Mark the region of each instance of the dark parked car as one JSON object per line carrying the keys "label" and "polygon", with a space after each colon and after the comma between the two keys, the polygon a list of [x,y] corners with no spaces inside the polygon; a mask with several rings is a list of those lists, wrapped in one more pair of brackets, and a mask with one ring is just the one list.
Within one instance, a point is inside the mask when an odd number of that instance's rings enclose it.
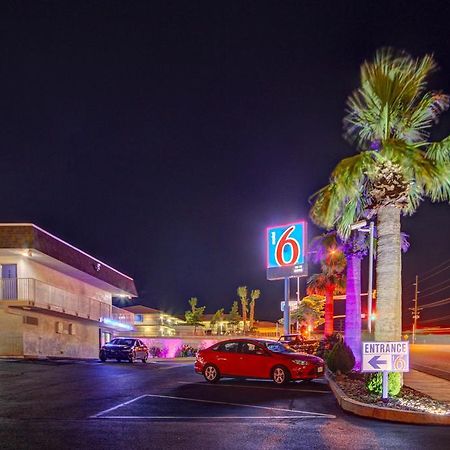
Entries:
{"label": "dark parked car", "polygon": [[291,380],[310,380],[324,376],[324,362],[321,358],[301,353],[297,353],[289,347],[279,342],[260,339],[235,339],[220,342],[208,348],[198,352],[195,364],[195,371],[204,376],[207,381],[212,383],[216,382],[222,377],[256,378],[271,379],[277,384],[283,384]]}
{"label": "dark parked car", "polygon": [[147,361],[149,354],[148,348],[141,340],[132,338],[115,338],[100,349],[99,357],[102,362],[106,361],[108,359],[116,359],[117,361],[126,360],[132,363],[137,359],[140,359],[144,363]]}
{"label": "dark parked car", "polygon": [[311,354],[315,353],[319,345],[319,341],[315,340],[308,340],[301,335],[297,334],[292,334],[288,335],[284,335],[280,337],[278,341],[283,343],[283,344],[287,345],[296,351]]}

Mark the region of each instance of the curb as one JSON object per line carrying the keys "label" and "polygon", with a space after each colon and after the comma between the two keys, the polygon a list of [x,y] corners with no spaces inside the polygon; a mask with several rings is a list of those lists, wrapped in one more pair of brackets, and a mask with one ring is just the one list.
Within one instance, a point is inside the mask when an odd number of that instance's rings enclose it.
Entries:
{"label": "curb", "polygon": [[447,371],[442,370],[437,368],[413,363],[411,366],[411,368],[420,372],[440,378],[450,381],[450,373]]}
{"label": "curb", "polygon": [[359,416],[380,420],[404,423],[407,424],[434,425],[450,425],[450,416],[434,415],[422,412],[410,411],[404,411],[381,407],[373,405],[369,405],[352,399],[348,397],[331,377],[327,373],[325,376],[336,399],[341,408],[346,411]]}
{"label": "curb", "polygon": [[197,357],[174,357],[172,358],[150,358],[149,357],[148,362],[195,362],[196,358]]}

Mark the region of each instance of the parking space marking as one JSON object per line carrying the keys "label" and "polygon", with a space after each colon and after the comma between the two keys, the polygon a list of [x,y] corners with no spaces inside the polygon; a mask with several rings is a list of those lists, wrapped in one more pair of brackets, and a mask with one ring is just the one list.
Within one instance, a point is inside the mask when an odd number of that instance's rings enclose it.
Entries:
{"label": "parking space marking", "polygon": [[103,415],[122,407],[130,404],[138,400],[147,396],[146,394],[139,396],[130,400],[126,402],[121,403],[113,407],[102,411],[94,415],[90,416],[90,418],[96,418]]}
{"label": "parking space marking", "polygon": [[259,389],[280,391],[303,392],[329,394],[332,392],[328,391],[309,389],[303,389],[285,388],[277,387],[279,388],[260,386],[252,386],[236,385],[223,383],[219,384],[214,384],[203,382],[187,382],[179,381],[176,383],[182,384],[186,384],[199,385],[213,387],[225,387],[242,388],[247,389],[245,388]]}
{"label": "parking space marking", "polygon": [[315,415],[303,415],[299,416],[291,415],[285,416],[214,416],[208,416],[210,417],[202,416],[101,416],[96,418],[101,419],[114,419],[129,420],[133,419],[136,420],[140,419],[147,420],[193,420],[220,420],[225,419],[229,420],[258,419],[266,421],[268,419],[307,419],[330,418],[335,418],[335,416],[328,416],[324,417]]}
{"label": "parking space marking", "polygon": [[[290,409],[246,404],[209,400],[197,399],[185,397],[179,397],[166,395],[150,394],[145,394],[120,404],[91,416],[89,418],[100,418],[105,419],[112,418],[116,419],[125,417],[137,419],[142,418],[169,418],[184,417],[182,416],[106,416],[106,414],[110,412],[132,403],[140,399],[147,397],[186,401],[221,405],[234,406],[244,408],[250,408],[268,411],[276,411],[295,414],[303,414],[300,418],[326,418],[333,419],[337,416],[327,414],[309,411],[295,410]],[[295,418],[298,416],[288,416],[291,418]],[[191,416],[184,416],[185,418],[189,418]],[[266,416],[258,416],[263,418]],[[208,419],[212,417],[204,417]],[[219,415],[217,418],[221,418]]]}
{"label": "parking space marking", "polygon": [[216,401],[214,400],[208,400],[196,399],[185,397],[179,397],[162,395],[154,394],[146,394],[150,397],[163,398],[174,399],[188,401],[207,403],[214,404],[220,404],[232,406],[245,407],[258,409],[278,411],[297,413],[317,415],[318,416],[330,417],[335,418],[335,416],[322,413],[317,413],[309,411],[296,410],[292,410],[284,408],[269,407],[256,405],[249,405],[237,403]]}

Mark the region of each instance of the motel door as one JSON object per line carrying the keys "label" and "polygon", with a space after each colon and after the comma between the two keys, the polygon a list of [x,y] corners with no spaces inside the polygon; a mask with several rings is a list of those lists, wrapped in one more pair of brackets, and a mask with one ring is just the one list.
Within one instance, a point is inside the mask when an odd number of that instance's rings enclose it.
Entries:
{"label": "motel door", "polygon": [[1,264],[2,299],[17,299],[17,264]]}
{"label": "motel door", "polygon": [[111,332],[104,331],[101,329],[99,329],[99,341],[100,347],[111,341]]}

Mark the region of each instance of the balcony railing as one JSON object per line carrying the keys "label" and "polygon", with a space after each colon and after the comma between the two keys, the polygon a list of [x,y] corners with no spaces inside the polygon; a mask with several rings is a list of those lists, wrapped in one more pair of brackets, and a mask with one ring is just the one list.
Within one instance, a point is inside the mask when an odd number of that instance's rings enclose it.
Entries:
{"label": "balcony railing", "polygon": [[38,280],[30,278],[0,278],[0,300],[16,301],[27,301],[28,306],[44,309],[105,323],[105,325],[125,329],[132,329],[134,321],[134,314],[95,299],[85,296],[73,293]]}

